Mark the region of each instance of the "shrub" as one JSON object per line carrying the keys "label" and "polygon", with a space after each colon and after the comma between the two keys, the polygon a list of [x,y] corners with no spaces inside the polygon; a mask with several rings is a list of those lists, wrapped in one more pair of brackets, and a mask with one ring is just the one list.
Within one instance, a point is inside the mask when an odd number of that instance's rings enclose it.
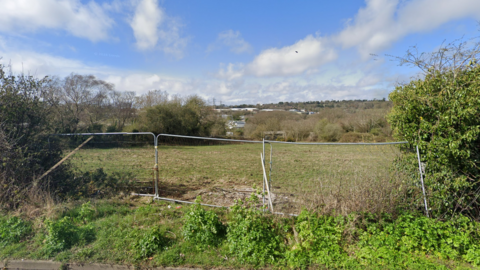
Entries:
{"label": "shrub", "polygon": [[343,250],[342,243],[343,242],[342,235],[345,229],[343,217],[322,216],[318,216],[313,213],[303,210],[296,220],[294,230],[295,243],[289,247],[285,254],[288,265],[295,268],[305,268],[312,264],[319,264],[329,268],[339,268],[348,258],[347,253]]}
{"label": "shrub", "polygon": [[94,227],[90,224],[82,226],[77,226],[71,217],[63,217],[62,219],[56,220],[52,220],[46,219],[45,224],[47,231],[47,235],[45,241],[44,252],[50,256],[57,252],[60,252],[64,250],[70,249],[72,246],[77,245],[87,244],[95,239],[95,234]]}
{"label": "shrub", "polygon": [[342,142],[365,142],[372,141],[373,139],[373,135],[371,134],[366,133],[348,132],[349,133],[344,133],[339,141]]}
{"label": "shrub", "polygon": [[[478,198],[480,167],[480,101],[480,65],[476,63],[476,59],[480,53],[478,49],[479,43],[448,44],[432,54],[417,56],[410,53],[406,58],[400,58],[403,63],[411,63],[425,71],[425,78],[414,80],[407,84],[398,86],[388,97],[393,103],[393,107],[388,119],[397,137],[401,139],[405,139],[414,146],[418,144],[423,160],[427,163],[425,180],[429,195],[430,205],[435,216],[442,216],[456,212],[464,213],[476,218],[480,217],[480,203]],[[465,47],[471,44],[475,44],[472,49]]]}
{"label": "shrub", "polygon": [[[441,259],[446,259],[457,260],[463,257],[471,262],[479,261],[472,256],[479,253],[477,245],[479,237],[478,224],[471,222],[467,217],[458,217],[446,222],[439,221],[422,216],[415,216],[408,214],[404,214],[393,222],[375,223],[369,224],[365,230],[359,234],[359,239],[357,246],[361,249],[357,252],[357,256],[362,260],[370,261],[367,264],[373,264],[381,262],[388,263],[395,261],[405,260],[405,257],[412,257],[411,254],[428,254]],[[409,263],[421,263],[419,259],[409,260]]]}
{"label": "shrub", "polygon": [[27,236],[32,233],[32,228],[31,223],[23,220],[17,217],[11,217],[7,219],[0,219],[0,247],[4,247],[8,245],[17,243],[24,239]]}
{"label": "shrub", "polygon": [[52,107],[43,100],[42,86],[46,81],[46,79],[39,80],[29,76],[15,76],[4,71],[4,66],[0,64],[0,196],[0,208],[12,209],[29,200],[26,194],[29,188],[35,185],[35,190],[42,190],[47,187],[51,190],[56,191],[62,180],[70,175],[66,163],[59,167],[40,182],[35,182],[34,179],[42,174],[60,160],[62,154],[57,139],[53,138],[47,140],[45,135],[52,132],[50,124]]}
{"label": "shrub", "polygon": [[143,232],[140,237],[133,245],[135,252],[136,259],[143,259],[148,257],[157,251],[161,250],[165,248],[169,245],[170,241],[165,235],[165,232],[157,227],[154,227],[150,229]]}
{"label": "shrub", "polygon": [[258,199],[253,193],[251,197],[244,201],[238,201],[231,209],[231,216],[227,231],[227,245],[230,253],[234,255],[240,263],[248,263],[258,265],[273,264],[280,260],[283,255],[284,247],[279,229],[269,216],[260,210],[253,207],[258,203]]}
{"label": "shrub", "polygon": [[130,173],[119,173],[115,172],[108,175],[101,167],[95,170],[84,172],[83,174],[65,179],[62,187],[57,191],[61,198],[74,198],[76,199],[85,197],[89,197],[93,195],[100,196],[110,195],[117,191],[124,190],[129,190],[132,185],[131,180],[133,178]]}
{"label": "shrub", "polygon": [[217,246],[224,238],[226,231],[226,226],[222,224],[215,212],[204,210],[200,204],[201,199],[197,198],[196,202],[184,216],[184,224],[182,232],[185,240],[194,243],[198,249],[203,249],[209,246]]}
{"label": "shrub", "polygon": [[389,121],[394,128],[397,136],[404,138],[413,144],[419,146],[424,160],[428,165],[426,169],[426,181],[429,188],[430,205],[435,214],[440,215],[450,212],[467,212],[479,217],[477,196],[479,168],[480,162],[480,152],[477,147],[480,142],[480,99],[476,98],[480,93],[480,85],[477,81],[480,76],[480,67],[457,74],[454,79],[452,71],[445,74],[428,74],[424,80],[416,80],[407,85],[400,87],[390,94],[390,98],[394,103],[394,107],[389,117]]}

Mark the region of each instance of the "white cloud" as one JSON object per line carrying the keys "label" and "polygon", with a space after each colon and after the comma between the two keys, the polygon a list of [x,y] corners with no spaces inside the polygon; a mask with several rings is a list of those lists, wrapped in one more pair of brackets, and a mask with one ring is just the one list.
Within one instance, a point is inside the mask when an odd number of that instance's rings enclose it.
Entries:
{"label": "white cloud", "polygon": [[157,0],[141,0],[136,7],[135,13],[130,23],[132,29],[136,40],[136,47],[140,50],[149,50],[158,48],[162,50],[167,54],[172,55],[178,59],[182,58],[184,50],[188,42],[188,38],[182,37],[180,34],[182,26],[181,24],[177,19],[168,17],[164,11],[159,5]]}
{"label": "white cloud", "polygon": [[225,68],[223,64],[222,63],[220,69],[215,76],[216,78],[230,80],[238,79],[244,76],[243,64],[234,65],[236,64],[229,63]]}
{"label": "white cloud", "polygon": [[367,6],[359,10],[354,19],[348,22],[344,30],[332,38],[345,48],[356,47],[364,59],[372,53],[376,53],[387,48],[400,39],[409,34],[428,31],[437,28],[443,24],[453,20],[469,17],[476,19],[480,19],[480,1],[476,0],[419,0],[413,1],[385,0],[367,0]]}
{"label": "white cloud", "polygon": [[240,64],[229,64],[225,67],[221,66],[218,72],[215,77],[227,79],[236,79],[248,75],[259,77],[272,77],[291,76],[298,75],[303,73],[308,74],[313,74],[318,72],[317,67],[337,59],[337,54],[330,43],[327,38],[317,37],[310,35],[290,46],[286,46],[281,48],[272,48],[262,51],[259,55],[255,57],[253,61],[246,65]]}
{"label": "white cloud", "polygon": [[79,0],[37,0],[33,1],[25,0],[0,0],[0,31],[9,33],[32,32],[43,29],[60,29],[66,31],[74,36],[88,39],[94,42],[108,39],[108,32],[114,23],[112,19],[105,13],[101,6],[92,1],[86,4],[82,4]]}
{"label": "white cloud", "polygon": [[337,58],[337,54],[326,39],[310,35],[290,46],[286,46],[282,48],[273,48],[262,51],[253,61],[246,66],[245,73],[260,77],[269,76],[288,76],[297,75],[314,68],[332,61]]}
{"label": "white cloud", "polygon": [[239,31],[227,30],[219,33],[217,39],[214,43],[209,45],[206,52],[210,52],[218,49],[224,46],[229,47],[231,52],[238,54],[252,51],[252,47],[249,43],[244,40]]}
{"label": "white cloud", "polygon": [[159,38],[158,28],[164,19],[165,15],[158,5],[158,2],[155,0],[142,0],[138,5],[136,9],[135,14],[130,24],[134,32],[134,35],[137,41],[136,45],[140,50],[151,49],[155,47]]}

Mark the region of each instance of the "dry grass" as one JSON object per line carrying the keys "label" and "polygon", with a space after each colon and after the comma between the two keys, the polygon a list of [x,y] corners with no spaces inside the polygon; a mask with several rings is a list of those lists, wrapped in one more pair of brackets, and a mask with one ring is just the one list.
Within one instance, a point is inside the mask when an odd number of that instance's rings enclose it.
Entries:
{"label": "dry grass", "polygon": [[[301,207],[345,214],[353,211],[390,212],[401,194],[397,193],[403,181],[399,173],[390,170],[392,162],[400,153],[395,146],[312,146],[273,144],[272,192],[275,196],[275,210],[290,212],[298,212]],[[254,186],[262,188],[262,170],[260,159],[263,145],[245,143],[208,146],[159,146],[160,195],[183,199],[191,199],[202,193],[205,201],[215,202],[215,197],[219,200],[228,195],[225,191],[239,190]],[[139,147],[135,148],[82,149],[71,160],[82,170],[92,170],[102,167],[107,172],[132,172],[139,181],[153,181],[154,153],[153,147]],[[270,146],[266,145],[267,175],[269,174],[269,166]],[[218,192],[220,187],[223,192]]]}

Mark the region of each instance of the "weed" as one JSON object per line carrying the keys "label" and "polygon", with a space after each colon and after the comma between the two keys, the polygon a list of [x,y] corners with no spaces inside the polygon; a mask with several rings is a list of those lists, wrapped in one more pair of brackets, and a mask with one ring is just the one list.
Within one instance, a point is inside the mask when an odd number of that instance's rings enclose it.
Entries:
{"label": "weed", "polygon": [[279,261],[283,254],[284,248],[283,239],[280,230],[268,215],[254,207],[258,203],[258,199],[253,193],[252,196],[244,201],[238,201],[231,209],[231,220],[228,224],[227,235],[227,245],[230,253],[235,256],[240,263],[249,263],[255,265],[260,265],[273,264]]}
{"label": "weed", "polygon": [[69,249],[75,245],[80,245],[88,243],[95,239],[95,231],[93,226],[89,224],[82,226],[76,226],[72,218],[67,216],[57,220],[52,220],[46,219],[45,224],[47,231],[47,235],[45,241],[44,251],[46,255],[50,256],[55,253],[63,251]]}
{"label": "weed", "polygon": [[135,257],[137,260],[144,259],[156,252],[166,248],[170,243],[170,239],[165,236],[165,231],[157,227],[152,227],[154,228],[148,230],[144,232],[138,240],[134,243],[133,247],[136,253]]}
{"label": "weed", "polygon": [[303,210],[296,220],[293,230],[294,244],[289,247],[285,254],[286,260],[289,266],[297,268],[305,268],[312,264],[318,264],[323,265],[329,268],[333,267],[337,268],[341,263],[347,260],[348,256],[341,245],[343,241],[342,236],[345,229],[344,221],[344,217],[318,216],[313,213]]}
{"label": "weed", "polygon": [[210,246],[217,246],[224,238],[226,231],[226,226],[222,224],[215,212],[204,210],[200,204],[201,198],[198,196],[196,202],[184,216],[184,224],[182,233],[186,241],[190,241],[196,245],[196,247],[202,250]]}
{"label": "weed", "polygon": [[27,236],[32,233],[32,228],[31,223],[23,220],[17,217],[11,217],[5,220],[0,219],[0,247],[4,247],[11,244],[17,243],[24,239]]}

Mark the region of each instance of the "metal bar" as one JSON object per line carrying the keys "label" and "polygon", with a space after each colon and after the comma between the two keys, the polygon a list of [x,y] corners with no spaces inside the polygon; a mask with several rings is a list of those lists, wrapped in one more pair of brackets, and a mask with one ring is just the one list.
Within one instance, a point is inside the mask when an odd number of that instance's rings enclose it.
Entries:
{"label": "metal bar", "polygon": [[[263,208],[264,210],[262,211],[265,211],[265,181],[262,181],[263,185],[263,190],[262,194],[263,202]],[[262,162],[264,167],[265,165],[265,141],[264,137],[262,141],[263,143],[262,142],[263,150],[263,155]]]}
{"label": "metal bar", "polygon": [[270,208],[270,212],[274,212],[273,204],[272,203],[271,194],[268,183],[268,178],[267,180],[265,168],[263,161],[263,155],[261,154],[262,163],[263,171],[263,178],[265,182],[267,182],[266,186],[267,188],[269,202]]}
{"label": "metal bar", "polygon": [[273,193],[272,182],[272,168],[273,162],[272,160],[273,148],[272,144],[269,143],[270,147],[270,160],[269,165],[270,163],[269,170],[269,180],[270,188],[272,191]]}
{"label": "metal bar", "polygon": [[266,140],[266,142],[271,143],[288,144],[307,145],[388,145],[401,144],[405,144],[409,143],[407,141],[395,142],[374,143],[318,143],[298,142],[292,142],[274,141]]}
{"label": "metal bar", "polygon": [[417,152],[417,156],[419,165],[419,169],[421,181],[423,195],[425,208],[427,218],[428,217],[429,217],[428,207],[426,198],[426,194],[424,184],[424,182],[422,170],[420,157],[419,148],[417,144],[416,148]]}
{"label": "metal bar", "polygon": [[273,212],[272,214],[283,215],[285,215],[297,217],[299,216],[296,214],[283,213],[279,212]]}
{"label": "metal bar", "polygon": [[158,185],[159,181],[159,176],[158,157],[158,136],[154,136],[154,140],[155,156],[154,172],[155,176],[154,178],[155,185],[154,183],[155,189],[155,196],[158,197],[159,195]]}
{"label": "metal bar", "polygon": [[202,139],[207,140],[226,141],[238,142],[253,143],[262,143],[262,141],[245,140],[229,139],[218,138],[208,137],[191,136],[183,135],[164,134],[158,134],[158,136],[173,137],[183,138]]}
{"label": "metal bar", "polygon": [[48,134],[51,136],[83,136],[102,135],[152,135],[155,137],[154,133],[150,132],[110,132],[108,133],[72,133],[54,134]]}
{"label": "metal bar", "polygon": [[[192,204],[196,204],[196,202],[192,202],[186,201],[178,200],[167,198],[155,196],[154,199],[169,201],[181,203]],[[199,203],[200,205],[205,206],[220,208],[229,208],[231,207],[224,206],[220,206],[207,204]]]}
{"label": "metal bar", "polygon": [[[181,203],[191,204],[195,204],[195,202],[184,201],[161,197],[155,197],[155,195],[149,194],[144,194],[134,193],[131,195],[137,196],[150,197],[154,197],[154,199],[176,202]],[[200,203],[200,205],[205,206],[220,208],[230,208],[230,206],[222,206],[206,204]],[[271,214],[281,215],[292,216],[296,217],[299,215],[295,214],[286,213],[278,212],[274,212]]]}

